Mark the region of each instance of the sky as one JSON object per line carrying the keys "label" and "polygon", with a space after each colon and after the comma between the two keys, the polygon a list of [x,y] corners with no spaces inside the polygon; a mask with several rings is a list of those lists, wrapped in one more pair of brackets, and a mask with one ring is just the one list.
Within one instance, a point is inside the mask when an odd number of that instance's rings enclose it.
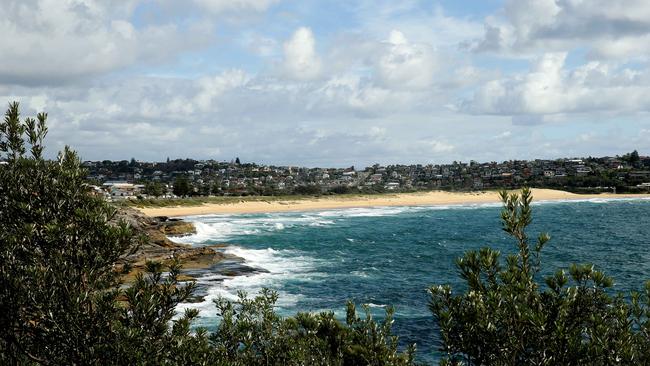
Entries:
{"label": "sky", "polygon": [[151,161],[179,158],[228,160],[238,157],[243,161],[267,164],[334,167],[402,163],[406,164],[620,155],[636,149],[643,155],[650,152],[650,0],[490,0],[404,1],[300,0],[0,0],[0,102],[20,101],[23,117],[48,112],[47,156],[54,157],[66,144],[78,151],[83,160],[128,159]]}

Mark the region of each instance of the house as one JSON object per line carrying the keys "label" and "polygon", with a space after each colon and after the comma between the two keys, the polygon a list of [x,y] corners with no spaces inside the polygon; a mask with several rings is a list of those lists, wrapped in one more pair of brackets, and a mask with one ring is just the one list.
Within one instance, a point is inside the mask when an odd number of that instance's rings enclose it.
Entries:
{"label": "house", "polygon": [[376,173],[378,174],[373,174],[369,177],[369,181],[373,183],[378,183],[382,181],[382,174]]}
{"label": "house", "polygon": [[580,165],[576,167],[576,174],[580,176],[584,176],[589,174],[593,170],[589,167],[587,167],[583,165]]}
{"label": "house", "polygon": [[389,182],[385,185],[385,189],[390,190],[394,190],[399,189],[400,185],[400,183],[396,182]]}
{"label": "house", "polygon": [[480,189],[484,187],[484,185],[481,178],[479,177],[477,177],[473,179],[473,187],[476,189]]}
{"label": "house", "polygon": [[108,196],[106,192],[101,187],[94,185],[90,185],[91,190],[90,194],[94,196],[107,198],[106,197]]}
{"label": "house", "polygon": [[131,183],[123,182],[105,182],[102,186],[109,194],[110,197],[114,199],[125,199],[132,198],[136,197],[144,186],[142,185],[135,185]]}

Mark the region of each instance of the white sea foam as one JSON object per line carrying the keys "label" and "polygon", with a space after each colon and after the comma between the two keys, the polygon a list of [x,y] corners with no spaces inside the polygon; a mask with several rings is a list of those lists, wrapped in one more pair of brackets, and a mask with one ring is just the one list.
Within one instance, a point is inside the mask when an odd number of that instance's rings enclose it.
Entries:
{"label": "white sea foam", "polygon": [[[232,246],[225,249],[226,254],[230,254],[244,259],[244,264],[261,271],[245,275],[229,276],[210,274],[198,278],[196,283],[209,286],[203,300],[198,303],[189,303],[179,304],[176,310],[179,315],[186,309],[193,308],[201,310],[201,317],[216,317],[216,309],[213,301],[221,297],[230,300],[236,300],[239,291],[245,291],[251,296],[255,296],[263,288],[278,289],[282,283],[289,281],[319,281],[324,279],[325,275],[317,271],[319,261],[299,251],[291,250],[276,250],[271,248],[263,249],[249,249],[236,246]],[[303,296],[280,290],[277,306],[284,308],[293,307]]]}
{"label": "white sea foam", "polygon": [[422,210],[425,207],[411,206],[377,206],[379,207],[356,208],[350,208],[335,210],[328,210],[319,212],[318,215],[324,217],[375,217],[392,216],[407,212]]}
{"label": "white sea foam", "polygon": [[316,214],[307,214],[286,213],[282,214],[246,215],[216,215],[194,216],[186,217],[186,220],[193,222],[196,228],[196,234],[170,238],[174,241],[192,244],[200,244],[220,242],[227,242],[241,236],[252,235],[256,235],[281,231],[296,227],[323,227],[335,224],[334,220],[324,218]]}
{"label": "white sea foam", "polygon": [[358,277],[364,278],[368,278],[370,276],[364,271],[351,271],[350,274],[351,274]]}
{"label": "white sea foam", "polygon": [[333,225],[335,222],[331,220],[315,220],[308,225],[310,226],[318,227],[321,226],[326,226]]}
{"label": "white sea foam", "polygon": [[235,222],[224,221],[214,222],[193,221],[197,232],[194,234],[177,237],[170,237],[170,240],[181,243],[199,244],[209,241],[225,241],[234,236],[245,235],[252,235],[260,233],[260,229],[250,225],[239,225]]}
{"label": "white sea foam", "polygon": [[367,303],[363,305],[365,305],[369,307],[370,308],[384,308],[388,305],[383,304]]}
{"label": "white sea foam", "polygon": [[318,215],[323,217],[338,218],[375,217],[395,216],[405,213],[421,213],[429,211],[478,209],[483,208],[496,207],[500,207],[502,203],[477,203],[475,204],[461,204],[439,205],[404,206],[384,206],[361,208],[350,208],[335,210],[328,210],[319,212]]}
{"label": "white sea foam", "polygon": [[553,204],[576,203],[591,203],[600,204],[616,202],[631,202],[646,201],[650,201],[650,197],[609,197],[607,198],[583,198],[573,199],[551,200],[545,200],[533,201],[531,205],[544,205]]}

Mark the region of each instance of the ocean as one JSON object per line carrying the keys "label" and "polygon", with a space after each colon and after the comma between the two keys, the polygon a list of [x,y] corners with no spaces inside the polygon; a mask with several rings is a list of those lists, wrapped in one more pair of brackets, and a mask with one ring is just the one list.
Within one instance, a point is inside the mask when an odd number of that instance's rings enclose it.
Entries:
{"label": "ocean", "polygon": [[[225,243],[224,252],[242,258],[245,262],[229,259],[198,273],[198,294],[203,296],[203,302],[179,305],[179,311],[189,307],[202,310],[197,326],[215,327],[215,309],[212,301],[220,296],[236,300],[237,291],[243,290],[254,296],[263,286],[279,292],[278,312],[287,316],[300,311],[332,311],[343,320],[345,316],[345,303],[349,298],[358,304],[367,304],[375,317],[382,319],[386,306],[395,306],[394,333],[399,335],[402,345],[417,343],[417,359],[424,361],[436,360],[439,340],[434,322],[427,307],[428,297],[426,290],[430,285],[449,284],[461,291],[464,285],[458,275],[453,260],[468,250],[489,246],[501,251],[502,257],[516,251],[515,242],[502,231],[499,216],[502,207],[498,204],[452,206],[359,208],[322,211],[259,214],[190,216],[185,219],[196,224],[197,234],[174,239],[197,246]],[[614,278],[616,291],[641,290],[644,281],[650,279],[650,200],[636,199],[592,199],[583,201],[533,202],[533,223],[529,229],[529,236],[535,238],[539,232],[548,232],[552,238],[542,253],[543,273],[548,274],[574,263],[591,263]],[[234,276],[245,267],[262,270]]]}

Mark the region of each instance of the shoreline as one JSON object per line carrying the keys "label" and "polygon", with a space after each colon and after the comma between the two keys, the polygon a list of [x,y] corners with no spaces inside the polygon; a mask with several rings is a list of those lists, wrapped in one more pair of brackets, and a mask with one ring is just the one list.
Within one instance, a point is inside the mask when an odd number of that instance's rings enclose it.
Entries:
{"label": "shoreline", "polygon": [[[434,206],[500,203],[499,193],[495,191],[481,192],[459,192],[431,191],[429,192],[404,193],[358,196],[349,197],[341,196],[332,196],[291,200],[255,201],[242,200],[234,203],[209,203],[196,206],[178,206],[142,208],[138,207],[133,207],[148,216],[161,216],[176,217],[215,214],[242,214],[311,211],[354,208],[403,206]],[[576,194],[564,191],[547,189],[538,189],[532,188],[533,202],[598,199],[650,199],[650,194],[613,194],[609,193],[593,194]]]}

